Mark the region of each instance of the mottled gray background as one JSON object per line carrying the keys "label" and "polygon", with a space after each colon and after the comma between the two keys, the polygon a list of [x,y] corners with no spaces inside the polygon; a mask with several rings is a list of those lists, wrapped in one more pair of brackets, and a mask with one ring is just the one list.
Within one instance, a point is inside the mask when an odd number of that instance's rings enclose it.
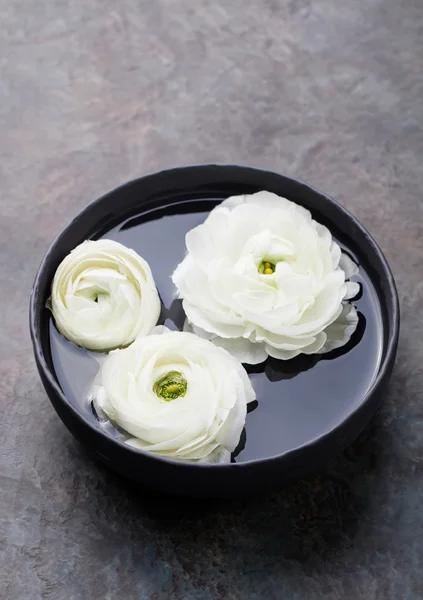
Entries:
{"label": "mottled gray background", "polygon": [[[1,379],[0,598],[7,600],[132,600],[282,599],[287,600],[411,600],[423,598],[423,201],[423,2],[419,0],[101,0],[0,0],[0,119]],[[130,485],[90,460],[56,417],[39,382],[32,356],[27,328],[27,305],[32,281],[42,255],[55,235],[85,204],[124,180],[164,167],[206,161],[233,162],[266,167],[297,176],[332,194],[354,213],[375,236],[390,261],[399,287],[403,320],[398,358],[385,404],[368,431],[324,473],[266,497],[234,502],[183,501],[146,492],[139,495]]]}

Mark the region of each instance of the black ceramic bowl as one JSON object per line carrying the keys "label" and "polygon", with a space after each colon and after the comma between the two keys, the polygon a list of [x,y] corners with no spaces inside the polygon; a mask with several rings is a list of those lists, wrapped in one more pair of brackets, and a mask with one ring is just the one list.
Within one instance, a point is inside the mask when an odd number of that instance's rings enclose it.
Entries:
{"label": "black ceramic bowl", "polygon": [[[235,496],[279,487],[286,481],[317,469],[351,443],[371,419],[379,404],[393,367],[399,331],[399,314],[397,293],[391,272],[378,246],[360,223],[335,201],[301,182],[273,173],[245,167],[208,165],[180,168],[149,175],[123,185],[90,204],[67,226],[52,244],[43,260],[35,280],[30,305],[30,326],[36,362],[45,389],[57,413],[74,436],[102,461],[124,476],[171,493],[199,496]],[[211,465],[183,463],[161,458],[129,447],[116,437],[113,427],[105,428],[99,421],[86,399],[97,365],[88,352],[73,345],[58,334],[46,304],[55,270],[63,258],[76,246],[87,238],[110,237],[134,248],[150,263],[163,303],[162,320],[172,328],[181,327],[184,316],[179,302],[175,301],[170,275],[185,253],[185,232],[202,221],[213,206],[226,196],[261,191],[272,191],[308,208],[316,220],[328,226],[335,238],[360,265],[361,293],[355,301],[360,317],[359,325],[348,346],[326,355],[311,357],[304,356],[288,361],[270,360],[249,370],[259,400],[248,415],[243,437],[230,465]]]}

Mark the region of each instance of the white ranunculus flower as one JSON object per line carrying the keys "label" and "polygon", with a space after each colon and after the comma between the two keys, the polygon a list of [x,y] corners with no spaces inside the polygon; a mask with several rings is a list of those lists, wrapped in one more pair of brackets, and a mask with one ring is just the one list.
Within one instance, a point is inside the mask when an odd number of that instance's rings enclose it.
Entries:
{"label": "white ranunculus flower", "polygon": [[148,263],[134,251],[117,242],[106,239],[96,241],[85,241],[69,253],[58,267],[53,280],[50,304],[57,328],[66,338],[78,345],[96,351],[108,350],[131,344],[137,337],[149,334],[156,324],[162,307]]}
{"label": "white ranunculus flower", "polygon": [[188,254],[173,274],[173,280],[178,290],[191,330],[225,348],[243,362],[255,364],[264,361],[268,355],[280,359],[289,359],[301,353],[310,354],[326,352],[343,345],[348,341],[356,327],[358,318],[355,307],[345,301],[358,293],[360,284],[346,281],[357,272],[357,267],[347,255],[343,254],[327,228],[313,220],[308,210],[275,194],[263,191],[252,195],[231,197],[212,210],[205,222],[186,234]]}
{"label": "white ranunculus flower", "polygon": [[198,462],[228,462],[239,441],[246,417],[246,404],[255,399],[255,394],[246,372],[240,363],[226,351],[190,333],[171,331],[160,325],[151,334],[125,349],[113,351],[103,362],[93,388],[94,405],[106,413],[110,421],[132,436],[126,440],[131,446],[170,458]]}

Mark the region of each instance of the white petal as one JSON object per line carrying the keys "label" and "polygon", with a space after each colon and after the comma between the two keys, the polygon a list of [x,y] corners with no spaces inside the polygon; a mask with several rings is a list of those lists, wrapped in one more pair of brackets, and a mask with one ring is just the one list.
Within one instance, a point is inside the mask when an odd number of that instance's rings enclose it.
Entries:
{"label": "white petal", "polygon": [[344,271],[346,280],[351,278],[353,276],[358,274],[359,270],[358,265],[344,252],[342,252],[339,263],[339,267]]}
{"label": "white petal", "polygon": [[169,333],[170,333],[171,330],[167,327],[163,325],[159,325],[155,327],[152,330],[150,335],[163,335]]}
{"label": "white petal", "polygon": [[242,336],[244,328],[240,319],[235,317],[233,319],[236,324],[231,324],[232,316],[228,313],[223,322],[223,317],[219,315],[221,321],[216,321],[211,319],[210,315],[203,311],[198,307],[184,300],[183,303],[183,308],[188,319],[199,327],[211,333],[227,338]]}
{"label": "white petal", "polygon": [[227,449],[223,447],[217,447],[214,451],[205,458],[200,460],[199,462],[206,462],[210,464],[225,464],[230,463],[231,459],[231,452]]}
{"label": "white petal", "polygon": [[346,281],[346,289],[347,287],[346,293],[344,297],[344,300],[348,300],[353,298],[359,294],[360,290],[360,284],[356,282],[352,282],[348,281],[347,283]]}
{"label": "white petal", "polygon": [[258,364],[266,360],[267,356],[265,345],[261,343],[253,343],[244,338],[223,338],[215,336],[210,339],[217,346],[223,348],[226,350],[242,363],[251,364]]}
{"label": "white petal", "polygon": [[269,355],[275,358],[283,360],[288,360],[297,356],[300,354],[312,354],[319,353],[323,347],[326,341],[326,336],[325,332],[320,332],[311,342],[305,345],[300,349],[285,350],[281,348],[279,349],[266,343],[266,349]]}
{"label": "white petal", "polygon": [[324,346],[319,351],[319,353],[329,352],[330,351],[343,346],[347,344],[357,327],[358,323],[358,315],[355,307],[351,304],[345,303],[342,308],[342,311],[338,319],[325,329],[325,333],[327,337],[327,340]]}
{"label": "white petal", "polygon": [[262,208],[268,210],[275,209],[292,209],[292,203],[285,198],[279,196],[273,193],[266,191],[261,191],[254,194],[244,196],[246,204],[253,204],[258,205]]}
{"label": "white petal", "polygon": [[[244,338],[235,338],[231,339],[219,337],[204,330],[197,326],[190,324],[187,319],[184,324],[184,331],[191,332],[203,339],[209,340],[216,346],[225,350],[232,355],[235,359],[241,363],[252,364],[258,364],[266,360],[267,356],[265,349],[264,344],[260,343],[254,343]],[[248,377],[244,384],[247,389],[247,402],[251,402],[255,399],[255,395]],[[242,369],[243,373],[240,375],[245,376],[245,370]]]}
{"label": "white petal", "polygon": [[333,241],[331,245],[331,249],[332,267],[334,269],[336,269],[339,265],[340,260],[342,255],[341,250],[339,246],[336,242]]}

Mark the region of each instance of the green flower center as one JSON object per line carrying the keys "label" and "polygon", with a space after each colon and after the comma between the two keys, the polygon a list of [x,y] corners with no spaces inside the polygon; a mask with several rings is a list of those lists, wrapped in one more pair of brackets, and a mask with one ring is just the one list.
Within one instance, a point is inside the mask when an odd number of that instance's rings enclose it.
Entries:
{"label": "green flower center", "polygon": [[268,261],[263,261],[259,264],[258,269],[259,274],[269,275],[273,274],[275,271],[276,266],[275,264]]}
{"label": "green flower center", "polygon": [[168,402],[177,398],[185,396],[187,389],[187,382],[184,376],[180,373],[176,371],[171,371],[158,379],[153,386],[153,390],[157,396]]}

